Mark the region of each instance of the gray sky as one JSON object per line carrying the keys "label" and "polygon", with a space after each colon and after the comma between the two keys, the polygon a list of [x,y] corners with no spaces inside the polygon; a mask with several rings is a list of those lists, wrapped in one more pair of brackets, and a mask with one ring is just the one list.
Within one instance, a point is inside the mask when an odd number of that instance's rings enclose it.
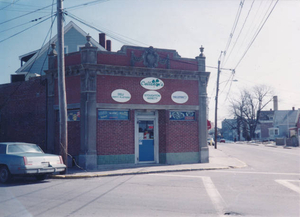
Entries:
{"label": "gray sky", "polygon": [[[222,70],[220,80],[220,87],[218,121],[230,117],[228,110],[228,101],[240,93],[241,88],[249,88],[261,84],[271,86],[278,97],[280,110],[296,108],[300,108],[300,90],[299,86],[300,78],[299,44],[300,34],[300,0],[280,0],[276,6],[253,43],[249,46],[257,32],[275,4],[277,0],[245,0],[243,7],[239,7],[241,0],[119,0],[101,1],[83,6],[71,8],[93,0],[64,0],[64,6],[68,13],[81,19],[106,33],[108,39],[112,39],[112,50],[117,52],[123,44],[159,48],[174,49],[183,57],[194,58],[200,54],[199,49],[201,45],[205,48],[207,71],[212,72],[208,86],[209,108],[209,119],[214,121],[214,110],[217,72],[216,68],[221,51],[227,50],[226,55],[221,58],[222,68],[236,69],[235,75],[229,70]],[[44,41],[51,24],[50,19],[18,35],[0,43],[0,63],[1,67],[0,84],[10,83],[10,77],[20,66],[19,56],[40,48]],[[1,41],[44,19],[34,22],[30,22],[31,20],[50,15],[52,7],[47,8],[8,22],[4,22],[27,13],[52,4],[52,0],[0,0],[0,41]],[[66,15],[65,24],[72,20],[85,31],[97,40],[98,32],[82,24]],[[234,26],[239,8],[241,12],[235,29]],[[56,21],[53,28],[52,37],[56,34]],[[227,45],[232,32],[231,42],[229,48]],[[266,109],[273,108],[272,102]],[[233,79],[239,82],[226,82]],[[56,6],[52,9],[56,11]]]}

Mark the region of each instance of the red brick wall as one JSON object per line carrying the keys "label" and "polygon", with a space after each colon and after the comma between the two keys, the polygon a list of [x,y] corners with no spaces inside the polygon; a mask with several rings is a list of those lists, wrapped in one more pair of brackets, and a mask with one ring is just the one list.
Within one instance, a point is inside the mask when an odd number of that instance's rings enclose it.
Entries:
{"label": "red brick wall", "polygon": [[[167,123],[167,130],[166,132],[167,136],[166,153],[192,152],[199,152],[198,133],[198,122],[196,121],[172,121],[168,120]],[[198,116],[197,114],[196,117]]]}
{"label": "red brick wall", "polygon": [[[131,99],[123,104],[150,104],[143,100],[143,94],[148,90],[144,88],[140,85],[140,81],[144,78],[127,77],[102,75],[97,77],[97,103],[111,103],[120,104],[111,98],[111,94],[114,90],[119,89],[124,89],[128,91],[131,95]],[[156,92],[158,92],[161,94],[162,98],[156,105],[179,105],[171,100],[171,96],[173,92],[178,91],[183,91],[187,93],[190,99],[183,105],[199,105],[198,100],[198,81],[190,80],[162,79],[164,83],[164,87]]]}
{"label": "red brick wall", "polygon": [[111,155],[130,154],[134,154],[135,147],[134,140],[134,113],[132,110],[130,113],[130,120],[126,121],[112,120],[103,120],[97,121],[97,155]]}
{"label": "red brick wall", "polygon": [[18,82],[4,85],[0,85],[0,111],[1,115],[0,126],[0,141],[14,141],[34,143],[39,144],[43,150],[46,150],[46,98],[45,93],[46,87],[43,83],[42,85],[40,77],[26,82]]}
{"label": "red brick wall", "polygon": [[[117,65],[122,66],[132,66],[130,65],[131,59],[131,51],[134,51],[134,55],[137,57],[141,57],[144,54],[145,50],[135,50],[131,48],[127,48],[126,53],[126,54],[122,53],[108,52],[98,52],[97,59],[97,64]],[[163,51],[161,51],[157,52],[160,58],[165,59],[169,54],[170,69],[186,70],[197,71],[198,69],[197,63],[195,59],[182,59],[174,58],[174,51],[173,53],[170,49],[169,52]],[[143,63],[143,61],[139,62],[136,62],[134,66],[137,67],[146,67]],[[166,64],[164,64],[158,63],[158,64],[157,68],[161,68],[165,69],[167,68]]]}
{"label": "red brick wall", "polygon": [[[67,96],[66,94],[67,100],[67,104],[80,103],[80,92],[81,88],[80,83],[80,76],[69,76],[65,78],[66,82],[66,90]],[[57,81],[58,81],[56,78],[55,83],[55,103],[57,106],[59,101],[58,96],[58,85]]]}

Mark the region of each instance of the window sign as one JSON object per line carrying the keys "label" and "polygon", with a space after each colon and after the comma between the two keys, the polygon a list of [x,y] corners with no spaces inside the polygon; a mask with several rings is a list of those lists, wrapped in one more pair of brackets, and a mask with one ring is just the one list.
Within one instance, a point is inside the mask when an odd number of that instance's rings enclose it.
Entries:
{"label": "window sign", "polygon": [[159,92],[155,91],[148,91],[143,94],[143,98],[146,102],[151,103],[156,103],[160,101],[161,99],[161,94]]}
{"label": "window sign", "polygon": [[190,121],[194,121],[195,119],[195,112],[188,111],[184,112],[186,111],[170,111],[170,114],[169,119],[172,120],[177,120]]}
{"label": "window sign", "polygon": [[80,111],[78,110],[68,110],[67,113],[68,121],[80,121]]}
{"label": "window sign", "polygon": [[117,89],[115,90],[111,93],[111,95],[112,99],[118,102],[126,102],[130,100],[131,99],[131,95],[127,90],[121,89]]}
{"label": "window sign", "polygon": [[149,78],[143,78],[145,79],[141,80],[140,85],[146,89],[151,90],[157,90],[161,89],[164,85],[164,82],[161,80],[157,78],[151,77],[147,77]]}
{"label": "window sign", "polygon": [[181,91],[177,91],[175,92],[171,95],[171,99],[176,103],[182,104],[187,102],[188,100],[188,96],[185,92]]}
{"label": "window sign", "polygon": [[125,111],[109,110],[98,110],[98,120],[129,120],[129,111]]}

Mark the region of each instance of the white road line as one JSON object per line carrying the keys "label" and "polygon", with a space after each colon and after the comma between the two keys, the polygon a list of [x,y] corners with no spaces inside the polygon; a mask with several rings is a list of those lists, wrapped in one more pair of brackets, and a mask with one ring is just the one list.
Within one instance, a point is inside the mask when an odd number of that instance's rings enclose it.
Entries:
{"label": "white road line", "polygon": [[300,173],[286,173],[270,172],[258,172],[244,171],[240,171],[232,170],[234,171],[222,170],[212,170],[208,172],[219,173],[225,173],[242,174],[249,174],[266,175],[281,175],[296,176],[300,176]]}
{"label": "white road line", "polygon": [[181,175],[162,174],[150,174],[148,175],[163,176],[175,177],[190,178],[198,178],[202,179],[204,186],[209,197],[216,210],[219,217],[222,217],[226,215],[224,215],[226,204],[224,200],[212,181],[210,177],[204,176],[199,176]]}
{"label": "white road line", "polygon": [[[296,192],[300,194],[300,181],[298,180],[274,180],[278,183]],[[290,182],[295,182],[299,184],[297,185],[293,184]]]}

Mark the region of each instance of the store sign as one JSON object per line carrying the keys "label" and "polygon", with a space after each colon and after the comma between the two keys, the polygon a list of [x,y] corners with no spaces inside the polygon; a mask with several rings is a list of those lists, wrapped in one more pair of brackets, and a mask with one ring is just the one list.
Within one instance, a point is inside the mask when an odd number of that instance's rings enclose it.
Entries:
{"label": "store sign", "polygon": [[115,90],[111,93],[111,95],[112,99],[118,102],[126,102],[130,100],[131,99],[131,95],[127,90],[121,89],[117,89]]}
{"label": "store sign", "polygon": [[108,110],[98,110],[98,120],[129,120],[129,111],[124,111]]}
{"label": "store sign", "polygon": [[155,91],[148,91],[143,94],[143,98],[146,102],[151,103],[156,103],[160,101],[161,99],[161,94],[159,92]]}
{"label": "store sign", "polygon": [[194,121],[195,119],[195,112],[189,112],[191,111],[186,112],[182,111],[170,111],[170,115],[169,119],[172,120],[181,120],[185,121],[189,120],[190,121]]}
{"label": "store sign", "polygon": [[67,114],[68,121],[80,121],[80,111],[78,110],[69,110],[68,109]]}
{"label": "store sign", "polygon": [[182,104],[187,102],[188,100],[188,96],[185,92],[181,91],[178,91],[174,92],[171,96],[172,100],[176,103]]}
{"label": "store sign", "polygon": [[141,80],[140,85],[146,89],[151,90],[157,90],[161,89],[164,85],[164,82],[161,80],[157,78],[151,77],[147,77],[149,78],[143,78],[145,79]]}

